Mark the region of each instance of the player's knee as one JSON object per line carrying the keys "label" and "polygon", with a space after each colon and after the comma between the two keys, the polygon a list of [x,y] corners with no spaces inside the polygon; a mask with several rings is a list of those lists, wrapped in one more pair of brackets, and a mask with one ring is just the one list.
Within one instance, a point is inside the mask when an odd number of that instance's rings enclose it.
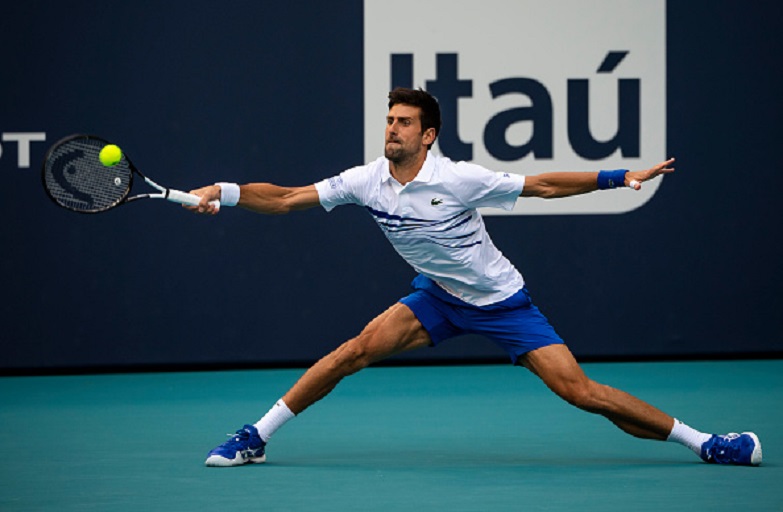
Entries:
{"label": "player's knee", "polygon": [[344,375],[350,375],[369,365],[371,361],[368,352],[366,343],[360,336],[346,342],[342,345],[333,353],[332,364],[333,368],[338,372]]}
{"label": "player's knee", "polygon": [[586,411],[598,413],[602,409],[600,395],[599,385],[593,381],[587,380],[567,384],[558,391],[559,396],[572,405],[578,408]]}

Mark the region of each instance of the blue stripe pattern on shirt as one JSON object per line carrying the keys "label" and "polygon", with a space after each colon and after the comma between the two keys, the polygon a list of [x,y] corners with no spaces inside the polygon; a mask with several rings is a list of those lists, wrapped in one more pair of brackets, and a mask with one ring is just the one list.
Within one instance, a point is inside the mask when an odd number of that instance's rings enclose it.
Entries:
{"label": "blue stripe pattern on shirt", "polygon": [[465,248],[480,244],[480,240],[461,245],[453,245],[440,242],[448,240],[459,240],[471,237],[476,234],[477,230],[467,234],[452,237],[435,235],[430,229],[454,223],[444,228],[440,233],[446,233],[470,221],[473,214],[471,210],[464,210],[444,220],[433,220],[410,217],[404,217],[373,209],[368,206],[364,207],[373,215],[378,225],[385,231],[391,233],[398,233],[406,231],[417,231],[425,236],[426,240],[431,243],[444,247],[459,248]]}

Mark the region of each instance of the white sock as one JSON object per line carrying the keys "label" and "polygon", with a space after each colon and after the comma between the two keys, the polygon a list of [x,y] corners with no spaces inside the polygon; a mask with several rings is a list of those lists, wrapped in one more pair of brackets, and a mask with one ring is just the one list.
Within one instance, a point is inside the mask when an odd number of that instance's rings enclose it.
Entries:
{"label": "white sock", "polygon": [[260,438],[265,442],[284,424],[295,416],[281,398],[275,404],[258,422],[254,425],[258,431]]}
{"label": "white sock", "polygon": [[698,455],[701,455],[701,448],[702,444],[711,438],[711,434],[703,433],[696,430],[676,419],[675,419],[673,428],[666,441],[671,441],[676,442],[688,447]]}

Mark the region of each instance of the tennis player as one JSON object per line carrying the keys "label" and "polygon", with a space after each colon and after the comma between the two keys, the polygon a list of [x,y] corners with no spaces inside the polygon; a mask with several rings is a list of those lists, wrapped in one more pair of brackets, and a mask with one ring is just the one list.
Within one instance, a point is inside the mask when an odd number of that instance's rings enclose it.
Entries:
{"label": "tennis player", "polygon": [[357,335],[314,364],[257,423],[243,426],[227,441],[208,453],[206,466],[232,466],[265,461],[265,446],[277,429],[329,393],[344,377],[400,352],[437,345],[462,333],[482,334],[501,346],[514,364],[524,366],[540,378],[553,392],[577,408],[604,416],[627,434],[646,439],[673,441],[687,446],[708,463],[759,465],[763,456],[759,439],[754,433],[711,435],[696,430],[631,395],[589,379],[545,317],[533,303],[522,275],[492,243],[477,207],[493,207],[511,210],[519,197],[557,198],[628,186],[639,189],[644,182],[674,171],[671,159],[642,171],[559,172],[528,176],[491,171],[473,163],[456,162],[429,152],[442,125],[438,101],[426,91],[398,88],[389,93],[389,110],[386,120],[384,157],[305,187],[284,187],[266,183],[237,184],[220,182],[191,192],[202,197],[200,205],[189,209],[204,214],[218,213],[208,201],[219,199],[224,207],[236,205],[262,214],[281,214],[320,206],[329,211],[338,205],[357,204],[365,207],[397,251],[418,273],[412,284],[413,292],[376,317]]}

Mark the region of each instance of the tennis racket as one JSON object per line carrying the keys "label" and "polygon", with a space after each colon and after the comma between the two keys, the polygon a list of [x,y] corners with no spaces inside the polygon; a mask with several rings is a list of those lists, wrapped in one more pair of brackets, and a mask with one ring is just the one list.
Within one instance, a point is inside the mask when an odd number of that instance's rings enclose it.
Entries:
{"label": "tennis racket", "polygon": [[[99,153],[109,142],[99,137],[81,134],[69,136],[55,143],[46,153],[42,169],[43,185],[48,196],[58,205],[69,210],[81,213],[100,213],[121,205],[141,199],[162,199],[181,204],[195,206],[199,204],[201,197],[181,191],[161,186],[142,174],[133,164],[124,152],[120,161],[115,166],[104,166],[99,159]],[[142,193],[129,197],[135,174],[159,192],[153,193]],[[219,207],[219,200],[211,203]]]}

